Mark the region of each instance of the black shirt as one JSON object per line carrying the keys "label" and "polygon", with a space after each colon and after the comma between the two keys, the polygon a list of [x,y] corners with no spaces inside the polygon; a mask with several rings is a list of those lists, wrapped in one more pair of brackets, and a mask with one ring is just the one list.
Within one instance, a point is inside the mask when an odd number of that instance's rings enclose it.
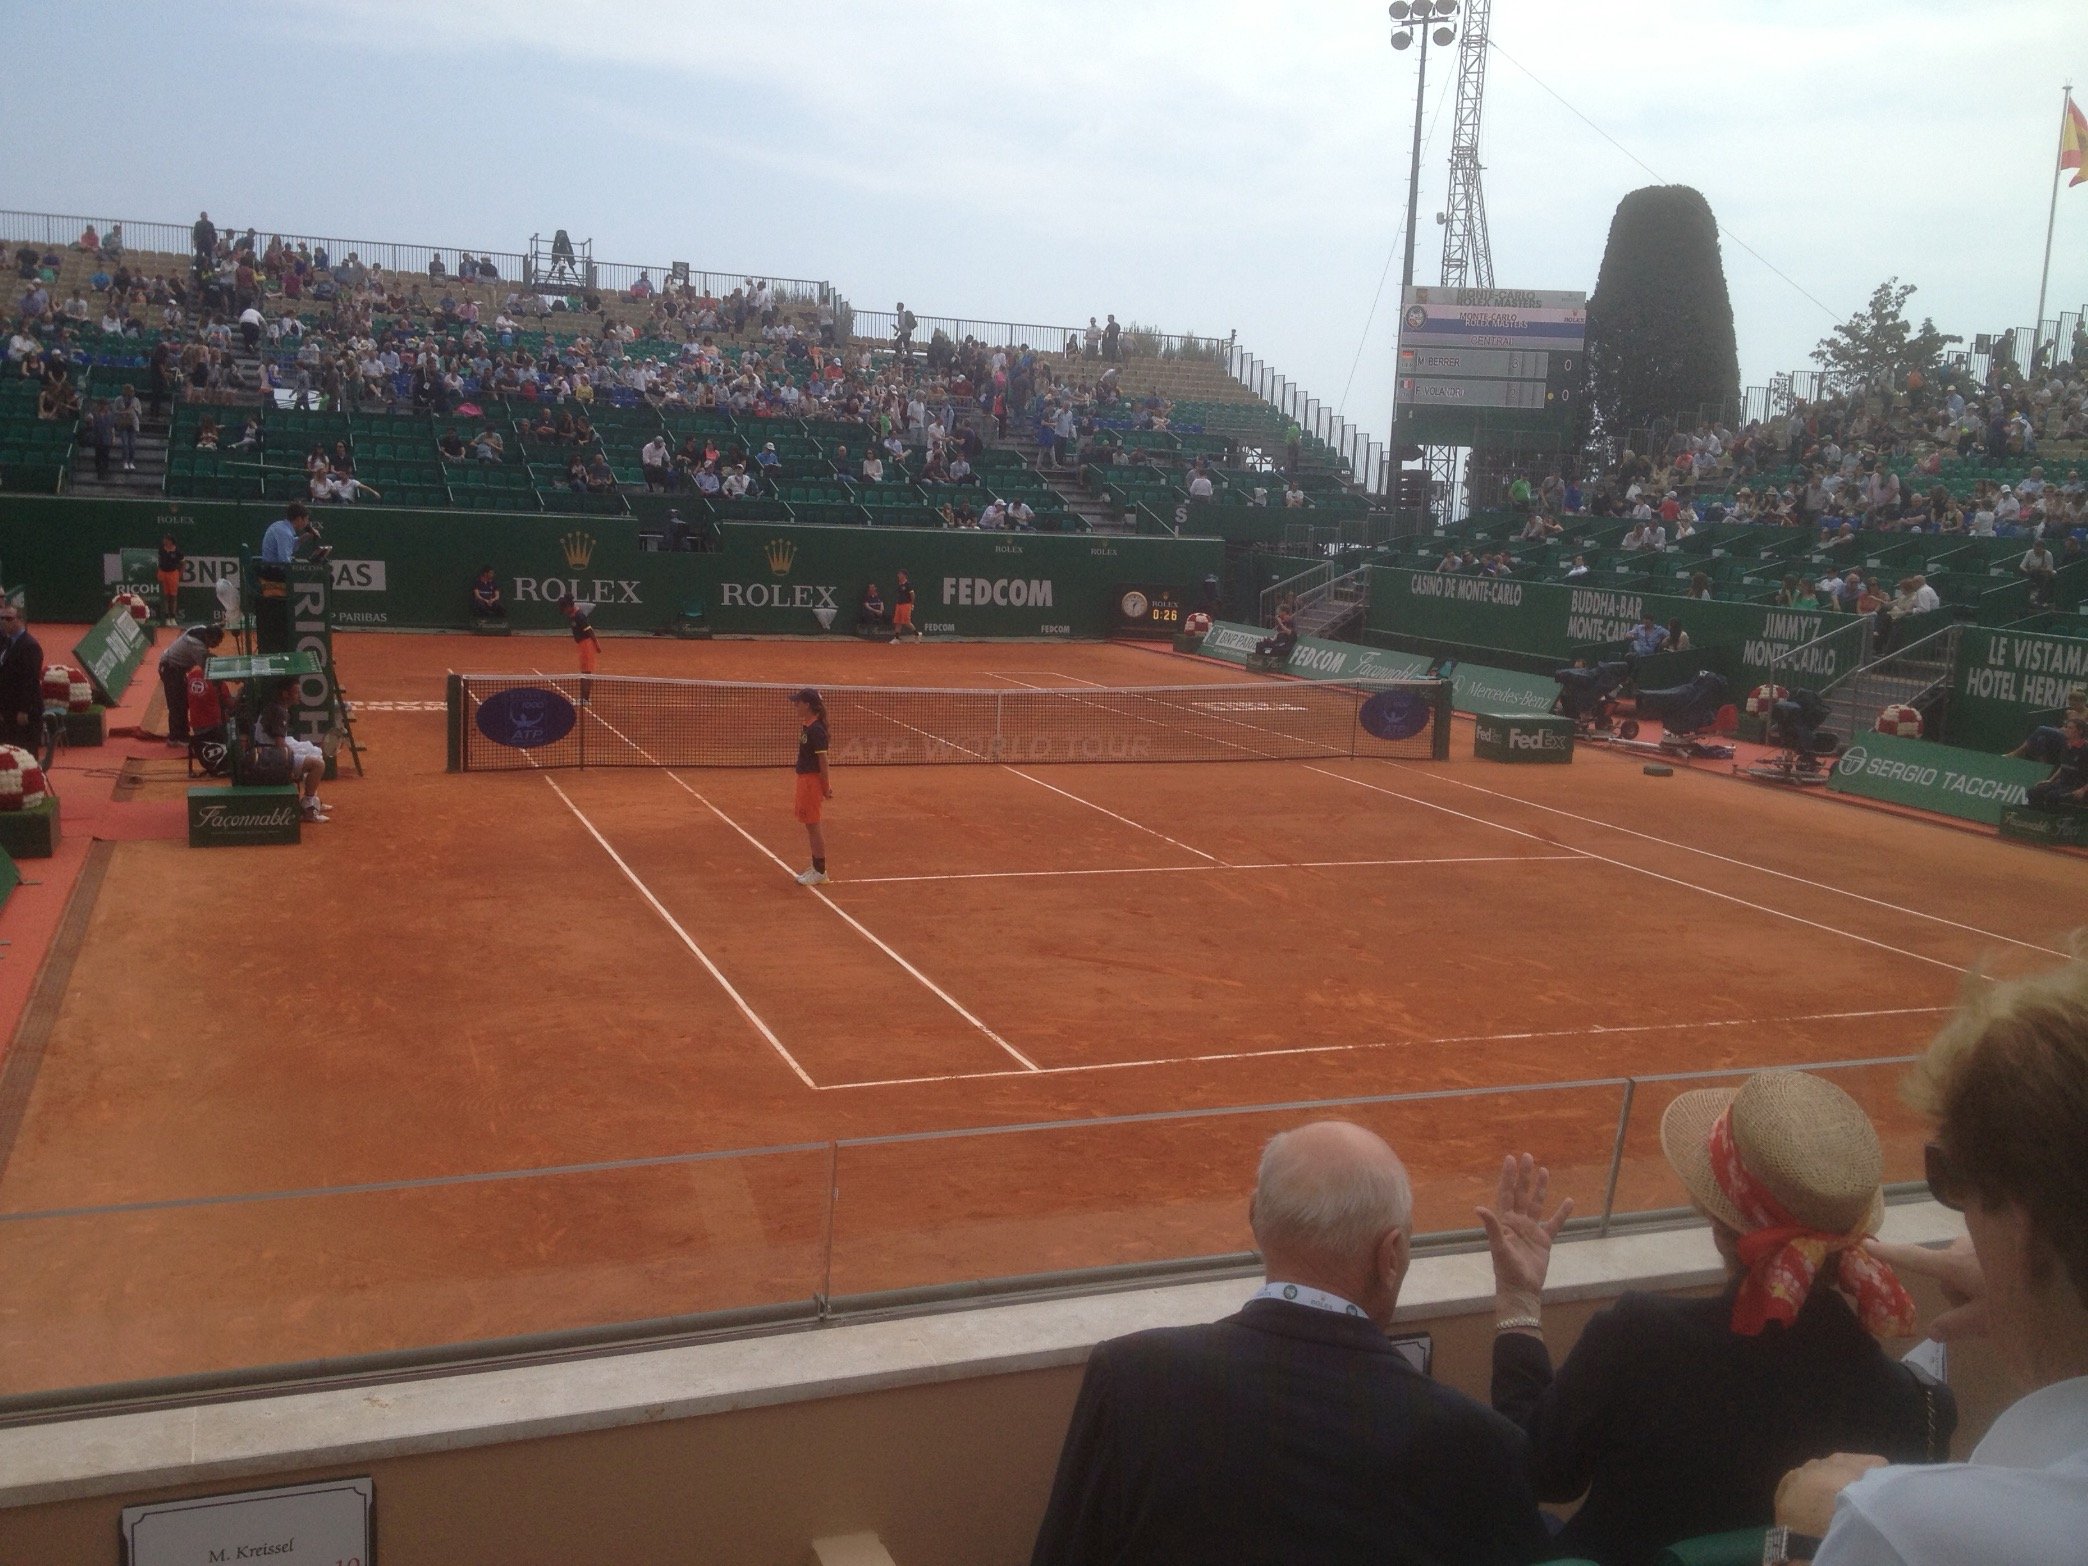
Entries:
{"label": "black shirt", "polygon": [[829,746],[829,733],[825,719],[817,719],[803,726],[794,769],[797,774],[817,774],[820,770],[819,757],[827,751]]}
{"label": "black shirt", "polygon": [[182,567],[185,557],[184,552],[177,546],[163,546],[158,549],[158,570],[164,572],[179,571]]}
{"label": "black shirt", "polygon": [[594,634],[588,614],[584,611],[575,610],[569,621],[572,636],[576,643],[583,642],[591,638]]}
{"label": "black shirt", "polygon": [[900,606],[912,606],[915,601],[915,591],[909,583],[900,583],[895,585],[894,594],[894,604]]}
{"label": "black shirt", "polygon": [[1946,1449],[1957,1415],[1948,1387],[1929,1388],[1864,1331],[1840,1296],[1822,1279],[1790,1326],[1772,1325],[1755,1337],[1731,1331],[1734,1286],[1715,1298],[1678,1298],[1629,1293],[1592,1318],[1556,1374],[1543,1340],[1521,1333],[1499,1333],[1494,1344],[1492,1402],[1529,1435],[1530,1479],[1541,1502],[1587,1497],[1557,1538],[1557,1554],[1588,1557],[1610,1566],[1647,1566],[1665,1546],[1680,1539],[1767,1524],[1780,1478],[1806,1460],[1839,1451],[1883,1454],[1892,1462],[1917,1462]]}

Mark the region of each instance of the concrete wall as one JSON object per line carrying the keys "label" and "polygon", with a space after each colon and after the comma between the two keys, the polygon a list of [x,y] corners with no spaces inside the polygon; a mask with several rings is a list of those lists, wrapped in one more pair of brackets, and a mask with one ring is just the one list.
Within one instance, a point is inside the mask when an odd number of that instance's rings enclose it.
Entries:
{"label": "concrete wall", "polygon": [[[866,1323],[789,1335],[148,1414],[122,1415],[0,1432],[0,1561],[115,1566],[120,1508],[143,1501],[348,1475],[373,1476],[382,1566],[568,1566],[629,1561],[798,1566],[815,1538],[866,1530],[879,1534],[900,1566],[955,1566],[1026,1561],[1088,1348],[1102,1338],[1148,1326],[1213,1319],[1237,1307],[1252,1279]],[[1591,1313],[1627,1287],[1703,1290],[1718,1280],[1707,1236],[1700,1230],[1562,1245],[1547,1306],[1547,1338],[1562,1356]],[[1490,1280],[1483,1255],[1419,1262],[1401,1308],[1407,1326],[1434,1334],[1436,1377],[1485,1398],[1492,1338]],[[1966,1410],[1958,1447],[1966,1451],[2009,1397],[1988,1357],[1957,1353],[1951,1375]],[[1955,1217],[1926,1205],[1891,1210],[1887,1234],[1927,1242],[1952,1233]],[[1925,1315],[1939,1302],[1917,1290]]]}

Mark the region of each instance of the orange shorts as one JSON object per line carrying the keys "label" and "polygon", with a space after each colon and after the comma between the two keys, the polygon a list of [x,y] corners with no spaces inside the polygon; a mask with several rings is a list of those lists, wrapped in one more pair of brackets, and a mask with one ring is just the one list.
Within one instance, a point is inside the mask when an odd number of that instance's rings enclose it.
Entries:
{"label": "orange shorts", "polygon": [[913,620],[914,606],[910,604],[899,604],[894,607],[892,612],[893,624],[895,630],[902,628],[911,627]]}
{"label": "orange shorts", "polygon": [[824,787],[821,775],[816,773],[795,774],[794,816],[797,821],[805,825],[819,824],[823,818]]}
{"label": "orange shorts", "polygon": [[174,571],[161,571],[157,573],[161,594],[168,596],[178,595],[182,575],[178,569]]}
{"label": "orange shorts", "polygon": [[596,671],[599,652],[597,644],[590,640],[576,643],[580,670],[584,674],[591,674]]}

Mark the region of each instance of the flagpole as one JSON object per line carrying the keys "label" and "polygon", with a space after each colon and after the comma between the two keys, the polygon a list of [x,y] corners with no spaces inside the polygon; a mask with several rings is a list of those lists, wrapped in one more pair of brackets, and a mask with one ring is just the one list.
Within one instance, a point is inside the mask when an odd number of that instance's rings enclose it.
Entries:
{"label": "flagpole", "polygon": [[[2036,314],[2033,321],[2033,342],[2031,348],[2031,364],[2035,364],[2038,341],[2041,337],[2048,283],[2056,210],[2056,197],[2059,186],[2059,176],[2062,171],[2055,155],[2048,215],[2047,232]],[[2071,82],[2063,88],[2063,96],[2060,140],[2063,145],[2071,111]]]}

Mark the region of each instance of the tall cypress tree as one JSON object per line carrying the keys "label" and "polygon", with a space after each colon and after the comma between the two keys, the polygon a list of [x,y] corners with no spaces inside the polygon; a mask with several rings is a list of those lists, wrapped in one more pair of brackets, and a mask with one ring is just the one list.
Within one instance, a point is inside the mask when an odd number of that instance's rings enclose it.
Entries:
{"label": "tall cypress tree", "polygon": [[1739,376],[1733,314],[1722,266],[1716,221],[1704,197],[1691,186],[1646,186],[1627,195],[1616,208],[1587,321],[1587,356],[1593,409],[1604,437],[1618,443],[1656,421],[1738,414]]}

